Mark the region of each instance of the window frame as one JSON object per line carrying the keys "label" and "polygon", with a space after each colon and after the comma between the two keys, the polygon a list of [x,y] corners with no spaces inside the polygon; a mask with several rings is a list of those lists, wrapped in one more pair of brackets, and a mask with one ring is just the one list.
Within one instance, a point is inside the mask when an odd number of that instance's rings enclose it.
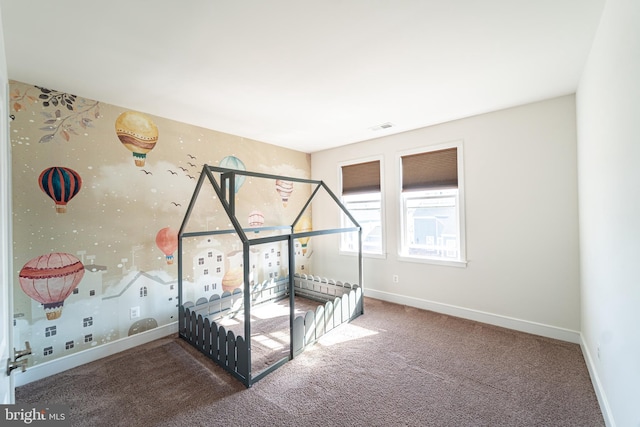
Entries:
{"label": "window frame", "polygon": [[[396,153],[397,175],[398,203],[398,213],[399,219],[398,223],[397,256],[399,261],[423,263],[428,264],[458,267],[466,267],[467,263],[466,253],[465,204],[464,165],[463,140],[458,140],[449,142],[421,147]],[[457,174],[458,185],[457,206],[459,250],[459,259],[448,259],[431,257],[413,256],[408,254],[405,249],[405,230],[406,226],[405,197],[402,190],[403,186],[403,181],[402,158],[406,156],[442,150],[456,148]]]}
{"label": "window frame", "polygon": [[[338,187],[340,190],[339,198],[341,203],[345,205],[343,197],[343,180],[342,167],[378,161],[379,162],[380,172],[380,215],[381,237],[381,253],[362,251],[362,256],[368,258],[386,259],[387,255],[386,243],[387,237],[386,229],[385,202],[385,198],[384,183],[385,179],[384,170],[384,155],[377,155],[340,162],[337,169],[338,179]],[[351,251],[342,248],[342,235],[338,240],[338,249],[340,255],[358,256],[358,250]],[[345,227],[345,214],[340,210],[339,215],[339,223],[341,227]]]}

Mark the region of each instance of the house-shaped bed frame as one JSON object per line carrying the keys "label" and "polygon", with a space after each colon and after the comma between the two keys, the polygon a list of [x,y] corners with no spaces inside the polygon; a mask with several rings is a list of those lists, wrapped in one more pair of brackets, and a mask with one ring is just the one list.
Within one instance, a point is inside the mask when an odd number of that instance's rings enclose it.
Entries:
{"label": "house-shaped bed frame", "polygon": [[[178,274],[179,336],[221,366],[248,387],[293,358],[330,330],[363,314],[362,231],[358,223],[331,190],[322,181],[252,172],[204,165],[178,234]],[[224,292],[221,297],[201,305],[207,305],[207,310],[200,310],[198,305],[184,299],[184,254],[183,239],[191,237],[225,235],[237,236],[242,244],[243,288]],[[249,177],[253,180],[276,180],[310,184],[312,189],[310,196],[291,224],[274,225],[254,228],[243,228],[236,216],[236,181],[240,176]],[[357,285],[330,279],[317,275],[295,273],[295,240],[326,234],[349,233],[358,232]],[[252,373],[251,352],[251,307],[272,302],[284,298],[289,298],[289,355],[285,357],[258,373]],[[252,246],[287,241],[288,253],[288,274],[277,281],[254,283],[250,280],[250,252]],[[334,229],[296,231],[296,226],[320,191],[325,191],[354,226]],[[212,186],[216,196],[214,202],[222,205],[231,228],[185,232],[197,200],[206,181]],[[236,335],[216,322],[225,311],[233,308],[244,315],[244,336]],[[303,316],[295,316],[295,295],[321,302],[315,311],[309,311]],[[256,237],[264,229],[278,234],[265,237]]]}

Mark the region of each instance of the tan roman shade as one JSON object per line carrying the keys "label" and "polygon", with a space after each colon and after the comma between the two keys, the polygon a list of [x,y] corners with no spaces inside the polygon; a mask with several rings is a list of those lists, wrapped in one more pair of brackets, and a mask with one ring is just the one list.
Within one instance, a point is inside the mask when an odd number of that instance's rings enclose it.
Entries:
{"label": "tan roman shade", "polygon": [[402,156],[402,191],[417,190],[425,190],[454,188],[458,188],[457,153],[457,148],[451,148],[435,151],[425,152],[406,156]]}
{"label": "tan roman shade", "polygon": [[347,195],[371,192],[380,192],[380,160],[350,165],[342,167],[342,194]]}

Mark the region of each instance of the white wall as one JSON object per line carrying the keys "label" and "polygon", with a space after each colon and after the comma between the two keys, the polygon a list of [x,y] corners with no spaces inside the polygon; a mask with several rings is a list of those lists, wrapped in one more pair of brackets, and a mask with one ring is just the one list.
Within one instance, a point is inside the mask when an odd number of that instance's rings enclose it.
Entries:
{"label": "white wall", "polygon": [[[12,355],[13,341],[11,336],[12,300],[11,278],[12,262],[11,243],[12,239],[10,223],[11,213],[11,168],[8,124],[9,120],[8,108],[9,102],[7,68],[4,45],[4,38],[1,17],[0,19],[0,149],[0,360],[5,361]],[[14,403],[13,381],[13,376],[8,377],[2,372],[0,380],[0,404]],[[22,348],[18,342],[17,348]]]}
{"label": "white wall", "polygon": [[577,94],[577,108],[581,254],[582,334],[590,368],[608,425],[629,426],[640,426],[640,159],[640,3],[636,0],[607,0],[598,31]]}
{"label": "white wall", "polygon": [[[322,179],[338,193],[338,162],[380,154],[384,156],[384,191],[386,215],[386,259],[365,258],[365,294],[371,296],[545,335],[578,342],[580,326],[576,146],[575,121],[575,99],[572,95],[495,112],[312,154],[313,179]],[[398,261],[397,257],[399,212],[399,192],[397,152],[437,144],[463,139],[468,266],[463,268]],[[336,240],[329,249],[314,251],[314,273],[322,275],[322,266],[340,264]],[[336,226],[337,215],[326,216],[314,202],[314,229]],[[393,274],[399,275],[399,283],[392,283]],[[320,259],[323,252],[334,254]]]}

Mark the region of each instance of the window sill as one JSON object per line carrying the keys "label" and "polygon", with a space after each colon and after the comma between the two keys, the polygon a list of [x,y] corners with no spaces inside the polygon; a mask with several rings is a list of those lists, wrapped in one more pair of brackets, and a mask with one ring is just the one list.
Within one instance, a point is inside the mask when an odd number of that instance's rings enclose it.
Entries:
{"label": "window sill", "polygon": [[436,265],[448,266],[460,268],[466,268],[467,264],[467,260],[449,260],[429,258],[422,258],[399,255],[398,257],[398,261],[420,263]]}
{"label": "window sill", "polygon": [[[362,254],[363,258],[383,259],[387,259],[386,253],[379,254],[375,253],[369,253],[363,252]],[[359,252],[344,251],[340,250],[339,253],[341,255],[353,256],[357,256]]]}

